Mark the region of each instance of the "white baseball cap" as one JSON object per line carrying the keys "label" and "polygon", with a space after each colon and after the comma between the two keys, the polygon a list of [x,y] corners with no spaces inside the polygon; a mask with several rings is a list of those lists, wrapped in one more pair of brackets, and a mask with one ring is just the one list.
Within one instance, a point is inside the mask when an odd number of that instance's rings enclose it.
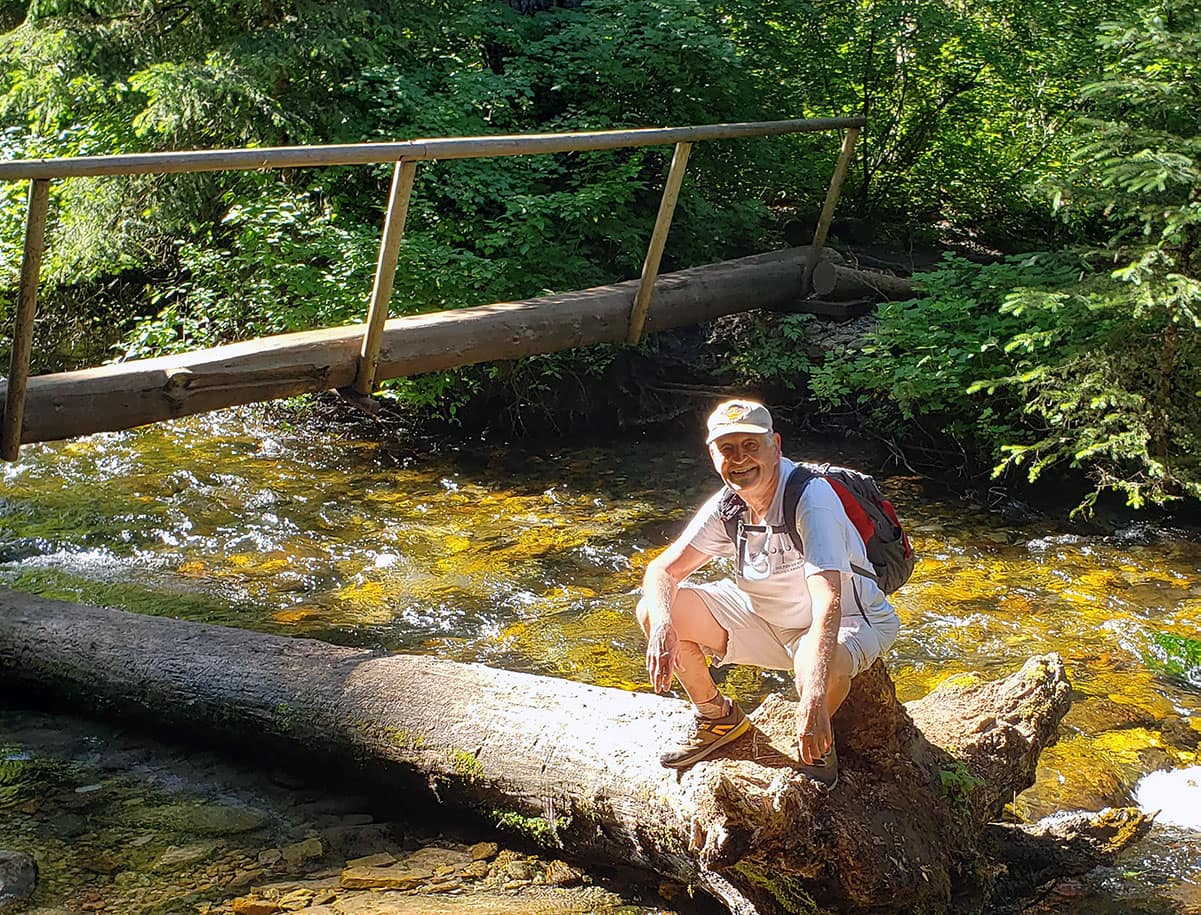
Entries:
{"label": "white baseball cap", "polygon": [[763,404],[750,400],[737,399],[725,402],[718,406],[710,415],[707,422],[708,434],[705,444],[710,444],[719,437],[734,433],[743,433],[758,434],[771,433],[773,429],[771,414]]}

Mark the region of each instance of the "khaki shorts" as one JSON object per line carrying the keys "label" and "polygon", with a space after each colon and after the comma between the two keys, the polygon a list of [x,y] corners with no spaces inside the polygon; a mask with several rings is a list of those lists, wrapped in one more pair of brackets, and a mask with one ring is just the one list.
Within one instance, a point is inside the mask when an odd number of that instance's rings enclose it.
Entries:
{"label": "khaki shorts", "polygon": [[[801,639],[808,630],[779,627],[754,614],[748,597],[728,578],[719,581],[695,584],[685,583],[680,586],[697,592],[720,626],[729,634],[725,654],[720,656],[714,649],[702,646],[707,656],[717,665],[748,664],[764,668],[792,670],[794,657]],[[894,643],[899,627],[899,621],[894,611],[867,620],[854,606],[850,613],[843,616],[837,638],[838,642],[846,647],[851,657],[853,677],[869,666]]]}

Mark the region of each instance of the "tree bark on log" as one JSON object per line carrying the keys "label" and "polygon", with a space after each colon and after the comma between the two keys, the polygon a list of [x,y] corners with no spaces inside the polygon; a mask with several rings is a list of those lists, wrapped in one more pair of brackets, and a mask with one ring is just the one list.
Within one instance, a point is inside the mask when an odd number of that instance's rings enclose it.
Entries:
{"label": "tree bark on log", "polygon": [[988,855],[1001,869],[993,882],[993,894],[1000,904],[993,906],[998,913],[1019,912],[1025,903],[1062,877],[1082,874],[1099,865],[1112,865],[1120,851],[1142,838],[1150,829],[1154,818],[1131,808],[1108,808],[1095,813],[1077,811],[1055,814],[1032,824],[992,823],[985,830],[983,847]]}
{"label": "tree bark on log", "polygon": [[842,778],[831,793],[795,770],[795,704],[772,696],[751,716],[755,727],[727,751],[680,774],[659,766],[657,752],[686,728],[691,708],[680,700],[417,656],[398,655],[72,604],[0,590],[0,681],[89,710],[272,750],[369,766],[396,787],[513,827],[573,858],[620,862],[705,889],[737,913],[808,911],[816,904],[845,912],[943,910],[984,871],[983,829],[1013,794],[1031,784],[1038,756],[1070,704],[1068,683],[1057,655],[1035,658],[1005,680],[972,689],[938,691],[918,706],[920,731],[879,662],[860,676],[834,722]]}
{"label": "tree bark on log", "polygon": [[861,298],[892,300],[902,300],[914,297],[913,285],[908,279],[887,274],[857,269],[824,260],[814,268],[811,285],[814,295],[820,298],[832,300],[849,300]]}
{"label": "tree bark on log", "polygon": [[[192,352],[29,378],[20,441],[25,443],[54,440],[103,431],[114,431],[232,406],[350,386],[356,376],[364,328],[363,324],[280,335]],[[623,343],[639,280],[537,298],[391,319],[385,323],[376,378],[381,380],[601,343]],[[656,281],[644,330],[646,334],[707,321],[723,315],[799,300],[808,248],[794,248],[663,274]],[[837,253],[823,250],[822,257],[837,257]],[[7,386],[0,381],[0,404]]]}

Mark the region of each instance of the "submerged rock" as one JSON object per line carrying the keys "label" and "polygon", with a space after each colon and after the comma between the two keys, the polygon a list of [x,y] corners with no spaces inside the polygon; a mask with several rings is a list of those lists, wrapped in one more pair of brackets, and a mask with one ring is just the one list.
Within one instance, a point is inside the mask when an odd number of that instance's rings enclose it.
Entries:
{"label": "submerged rock", "polygon": [[177,870],[194,865],[210,858],[218,846],[218,843],[198,843],[193,845],[183,846],[170,846],[162,855],[154,865],[156,870],[168,871]]}
{"label": "submerged rock", "polygon": [[1186,751],[1196,751],[1201,745],[1201,732],[1195,729],[1186,721],[1177,717],[1164,719],[1161,726],[1161,737],[1165,743],[1174,748]]}
{"label": "submerged rock", "polygon": [[283,860],[290,866],[295,867],[305,862],[322,857],[325,852],[321,843],[316,837],[309,837],[300,842],[289,845],[280,850]]}
{"label": "submerged rock", "polygon": [[176,829],[199,835],[230,835],[257,830],[270,823],[270,815],[264,811],[251,807],[209,803],[198,804],[179,803],[166,805],[148,811],[142,819],[148,824]]}
{"label": "submerged rock", "polygon": [[581,871],[560,860],[552,860],[547,866],[545,874],[546,883],[558,886],[574,886],[583,882],[585,878]]}
{"label": "submerged rock", "polygon": [[396,863],[396,859],[392,854],[385,852],[381,852],[346,861],[346,867],[387,867]]}
{"label": "submerged rock", "polygon": [[36,863],[29,856],[19,852],[0,850],[0,911],[7,911],[17,906],[32,894],[37,884],[38,871]]}
{"label": "submerged rock", "polygon": [[1064,726],[1086,735],[1093,736],[1112,730],[1152,726],[1155,721],[1154,717],[1142,708],[1129,703],[1120,703],[1108,698],[1094,697],[1073,705],[1063,722]]}
{"label": "submerged rock", "polygon": [[413,869],[401,864],[384,867],[357,866],[344,869],[340,879],[341,887],[348,889],[384,889],[407,890],[414,889],[434,874],[430,869]]}
{"label": "submerged rock", "polygon": [[484,841],[473,844],[469,849],[472,860],[477,861],[486,861],[496,856],[499,852],[499,847],[497,843]]}
{"label": "submerged rock", "polygon": [[434,872],[443,867],[455,868],[468,864],[473,859],[469,850],[461,847],[449,848],[434,846],[426,846],[407,856],[402,863],[411,869],[427,869]]}

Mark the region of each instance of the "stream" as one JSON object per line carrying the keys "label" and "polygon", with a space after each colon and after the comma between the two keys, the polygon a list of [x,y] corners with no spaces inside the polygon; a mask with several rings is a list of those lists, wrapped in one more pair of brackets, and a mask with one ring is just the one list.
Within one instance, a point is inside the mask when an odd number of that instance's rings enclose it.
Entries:
{"label": "stream", "polygon": [[[536,448],[478,441],[449,446],[366,440],[339,426],[233,410],[137,430],[24,448],[20,462],[0,468],[0,585],[56,598],[352,645],[434,655],[630,690],[647,690],[642,637],[632,616],[642,571],[717,484],[699,434]],[[887,660],[901,700],[918,698],[948,678],[977,673],[990,678],[1013,672],[1029,656],[1055,650],[1063,657],[1075,692],[1058,742],[1043,754],[1035,786],[1013,799],[1012,815],[1031,820],[1059,811],[1139,803],[1164,812],[1149,836],[1116,865],[1058,885],[1030,911],[1054,913],[1201,913],[1201,767],[1189,785],[1169,774],[1201,764],[1201,544],[1187,532],[1137,524],[1108,536],[1087,535],[1030,511],[990,513],[847,443],[794,438],[783,428],[786,455],[871,469],[897,506],[921,558],[912,580],[895,596],[903,629]],[[42,876],[25,911],[46,915],[91,911],[151,915],[231,912],[230,901],[295,857],[308,877],[360,854],[421,848],[434,834],[459,851],[504,838],[443,824],[411,823],[346,785],[313,785],[265,760],[229,759],[222,748],[184,750],[119,728],[40,710],[10,692],[0,692],[0,847],[35,858]],[[583,876],[605,892],[579,911],[692,911],[697,903],[667,886],[659,894],[597,874]],[[721,688],[750,709],[768,692],[792,690],[782,674],[740,667],[725,673]],[[551,882],[549,862],[524,858],[533,876],[510,879],[515,912],[540,910],[522,902],[521,889]],[[322,836],[325,859],[309,854],[303,848]]]}

